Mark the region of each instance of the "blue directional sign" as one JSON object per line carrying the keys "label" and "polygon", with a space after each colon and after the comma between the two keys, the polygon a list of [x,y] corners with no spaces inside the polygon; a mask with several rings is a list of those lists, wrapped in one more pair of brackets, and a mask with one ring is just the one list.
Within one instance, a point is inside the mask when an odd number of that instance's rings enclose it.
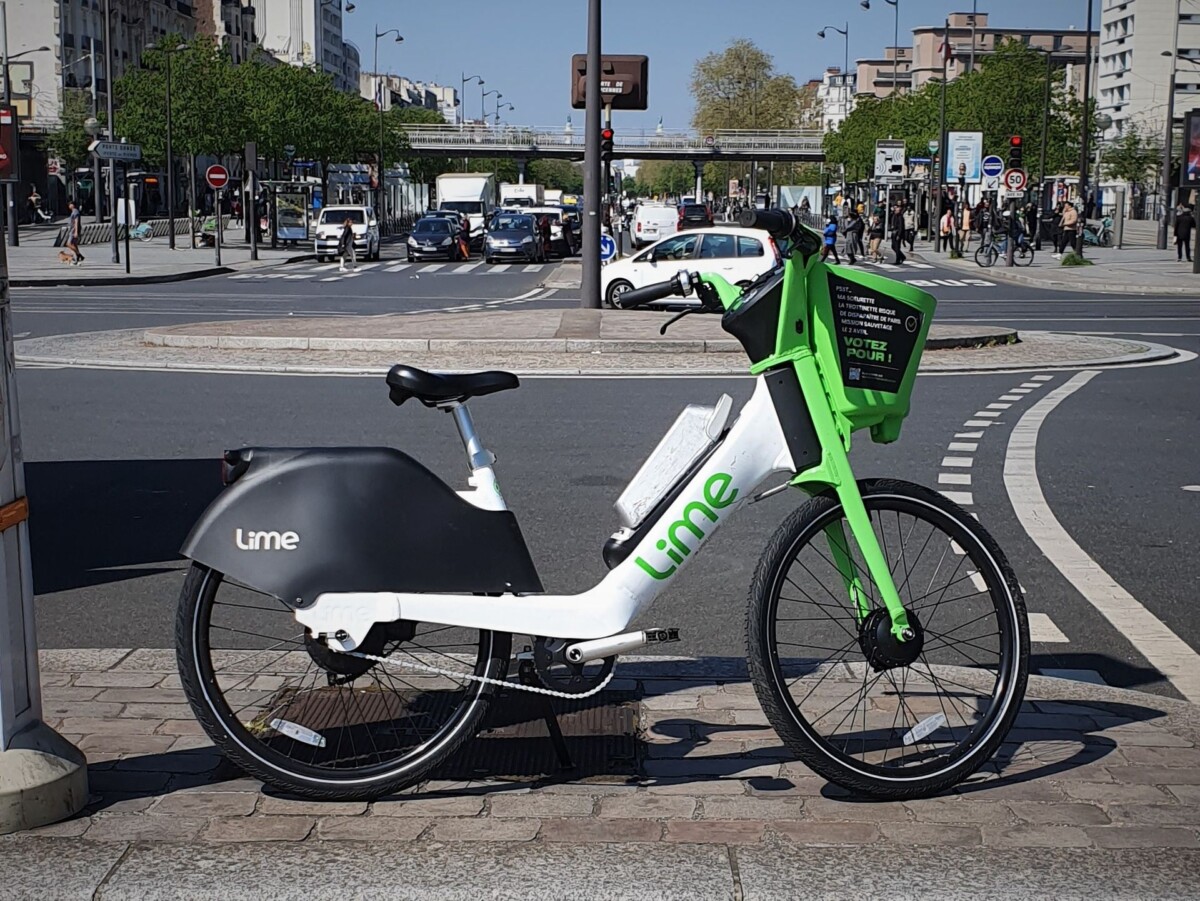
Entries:
{"label": "blue directional sign", "polygon": [[610,235],[602,234],[600,237],[600,257],[602,262],[607,262],[613,259],[616,255],[617,250],[615,241]]}
{"label": "blue directional sign", "polygon": [[998,177],[1004,172],[1005,166],[1004,162],[999,156],[989,155],[983,159],[981,167],[984,175],[990,177]]}

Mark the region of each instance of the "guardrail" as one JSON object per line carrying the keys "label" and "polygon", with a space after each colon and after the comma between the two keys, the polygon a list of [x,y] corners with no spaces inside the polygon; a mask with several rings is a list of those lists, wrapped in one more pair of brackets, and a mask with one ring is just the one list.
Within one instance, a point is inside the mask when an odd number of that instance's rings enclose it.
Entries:
{"label": "guardrail", "polygon": [[[618,155],[641,153],[664,155],[674,152],[691,155],[707,153],[725,155],[779,154],[823,156],[822,136],[819,132],[782,130],[719,130],[709,133],[684,130],[617,130],[614,136],[614,152]],[[472,125],[461,127],[446,125],[406,125],[409,144],[414,151],[468,152],[486,150],[537,153],[582,153],[584,148],[583,130],[507,126],[491,127]]]}

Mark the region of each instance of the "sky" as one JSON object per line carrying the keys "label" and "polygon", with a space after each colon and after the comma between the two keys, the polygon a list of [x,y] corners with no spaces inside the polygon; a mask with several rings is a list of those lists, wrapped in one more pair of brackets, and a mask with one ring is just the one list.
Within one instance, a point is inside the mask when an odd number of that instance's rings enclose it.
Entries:
{"label": "sky", "polygon": [[[522,0],[518,3],[477,0],[354,0],[357,9],[343,16],[344,36],[360,49],[364,72],[372,69],[376,30],[399,29],[405,40],[397,45],[391,36],[379,40],[379,69],[414,79],[458,87],[463,74],[483,76],[487,86],[467,85],[465,97],[468,117],[480,116],[480,91],[498,90],[516,109],[502,111],[503,121],[529,126],[561,127],[569,114],[576,128],[583,125],[583,110],[570,110],[570,56],[586,51],[587,0]],[[693,106],[688,87],[693,65],[702,55],[720,51],[736,38],[748,38],[774,57],[776,69],[802,83],[821,76],[826,67],[843,65],[844,38],[831,30],[825,40],[815,36],[823,25],[848,26],[850,59],[875,56],[894,41],[895,10],[883,0],[873,0],[868,11],[856,0],[757,0],[746,4],[720,0],[603,0],[603,52],[649,55],[649,111],[614,113],[614,129],[653,130],[661,117],[665,128],[689,128]],[[990,27],[1085,28],[1088,2],[1092,3],[1098,29],[1100,0],[977,0],[979,13],[989,13]],[[939,24],[949,12],[971,11],[972,0],[899,0],[900,45],[910,45],[913,27]],[[489,95],[486,109],[490,117],[495,111],[496,95]]]}

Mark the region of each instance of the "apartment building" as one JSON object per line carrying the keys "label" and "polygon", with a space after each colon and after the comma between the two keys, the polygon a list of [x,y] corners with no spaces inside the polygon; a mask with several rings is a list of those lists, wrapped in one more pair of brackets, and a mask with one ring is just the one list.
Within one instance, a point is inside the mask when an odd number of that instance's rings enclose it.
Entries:
{"label": "apartment building", "polygon": [[[347,0],[255,0],[256,18],[262,47],[282,60],[297,66],[316,65],[331,75],[340,90],[355,93],[360,89],[356,71],[361,67],[358,51],[343,40],[343,16],[353,10],[353,4]],[[351,58],[347,61],[347,50]]]}
{"label": "apartment building", "polygon": [[1098,109],[1112,118],[1113,124],[1107,136],[1116,137],[1131,127],[1154,134],[1164,134],[1171,81],[1174,75],[1173,122],[1181,125],[1184,114],[1200,104],[1200,0],[1103,0],[1101,12],[1098,84]]}
{"label": "apartment building", "polygon": [[362,96],[382,105],[383,109],[416,107],[437,111],[449,125],[455,123],[458,103],[458,89],[429,82],[418,82],[399,75],[362,72],[359,77],[360,92]]}
{"label": "apartment building", "polygon": [[233,62],[240,63],[250,58],[257,46],[256,9],[252,0],[195,0],[196,34],[213,38],[228,51]]}
{"label": "apartment building", "polygon": [[820,80],[815,83],[816,95],[820,112],[819,126],[824,132],[835,131],[849,115],[854,106],[857,79],[855,73],[842,71],[841,67],[828,67]]}
{"label": "apartment building", "polygon": [[913,47],[885,47],[883,58],[861,59],[855,60],[857,69],[855,80],[858,93],[870,94],[880,98],[892,95],[896,91],[903,93],[912,89]]}

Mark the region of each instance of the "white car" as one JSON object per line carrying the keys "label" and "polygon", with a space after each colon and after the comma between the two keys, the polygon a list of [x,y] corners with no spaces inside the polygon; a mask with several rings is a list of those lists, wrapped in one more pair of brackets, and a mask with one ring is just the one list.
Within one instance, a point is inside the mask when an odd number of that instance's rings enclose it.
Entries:
{"label": "white car", "polygon": [[[748,229],[716,227],[686,231],[661,240],[631,257],[605,265],[601,268],[602,295],[609,306],[616,307],[616,298],[625,291],[668,280],[682,270],[718,273],[730,282],[744,287],[782,264],[782,259],[774,242],[765,231]],[[688,298],[674,297],[658,302],[674,306],[699,304],[698,298],[694,295]]]}
{"label": "white car", "polygon": [[344,222],[349,218],[353,230],[356,255],[359,259],[378,260],[380,253],[380,235],[377,218],[372,207],[359,205],[331,205],[323,208],[317,221],[314,243],[314,250],[318,260],[336,256]]}
{"label": "white car", "polygon": [[658,203],[642,203],[637,206],[631,227],[631,239],[635,247],[642,247],[678,231],[678,211],[676,207]]}

